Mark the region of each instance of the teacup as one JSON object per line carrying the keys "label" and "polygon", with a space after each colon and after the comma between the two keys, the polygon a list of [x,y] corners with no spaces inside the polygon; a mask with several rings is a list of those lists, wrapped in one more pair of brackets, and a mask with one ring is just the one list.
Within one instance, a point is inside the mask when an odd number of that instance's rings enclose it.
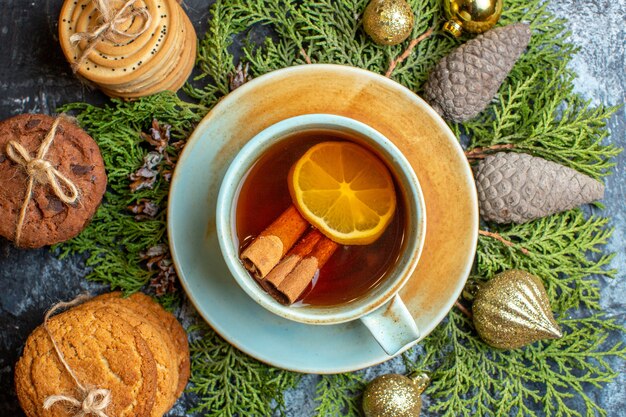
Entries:
{"label": "teacup", "polygon": [[[290,320],[313,325],[336,324],[359,319],[369,330],[386,353],[392,356],[418,339],[420,334],[413,318],[397,293],[409,279],[417,264],[422,250],[426,231],[426,216],[424,199],[417,177],[411,165],[392,142],[376,130],[361,122],[345,117],[326,114],[308,114],[287,119],[270,126],[258,134],[243,147],[232,162],[224,177],[219,192],[216,211],[217,236],[224,260],[236,281],[249,296],[268,311]],[[279,303],[260,286],[244,267],[239,258],[239,245],[235,228],[235,216],[238,194],[245,176],[258,159],[271,147],[285,138],[295,133],[310,130],[325,130],[348,134],[357,142],[375,151],[386,164],[393,174],[406,208],[405,238],[398,261],[380,284],[356,300],[342,305],[324,306],[310,305],[296,308]]]}

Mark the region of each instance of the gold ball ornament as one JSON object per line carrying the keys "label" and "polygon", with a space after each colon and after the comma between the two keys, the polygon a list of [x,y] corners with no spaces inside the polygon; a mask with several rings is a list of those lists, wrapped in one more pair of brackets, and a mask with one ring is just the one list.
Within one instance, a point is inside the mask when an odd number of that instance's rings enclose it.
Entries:
{"label": "gold ball ornament", "polygon": [[395,45],[401,43],[411,34],[414,23],[414,15],[410,5],[404,0],[371,0],[365,10],[363,18],[363,26],[365,31],[377,44],[384,45]]}
{"label": "gold ball ornament", "polygon": [[430,382],[429,378],[425,373],[412,375],[409,377],[397,374],[389,374],[378,377],[369,383],[364,392],[363,397],[363,409],[365,417],[419,417],[421,408],[421,395]]}
{"label": "gold ball ornament", "polygon": [[519,270],[511,270],[496,275],[488,282],[480,284],[475,296],[472,308],[474,325],[481,338],[491,346],[502,349],[515,349],[542,339],[557,339],[563,336],[561,331],[553,316],[548,296],[542,283],[539,278],[527,272]]}
{"label": "gold ball ornament", "polygon": [[490,29],[495,26],[499,19],[502,11],[502,0],[444,0],[444,8],[446,15],[449,20],[444,24],[444,30],[458,38],[465,31],[472,33],[482,33]]}

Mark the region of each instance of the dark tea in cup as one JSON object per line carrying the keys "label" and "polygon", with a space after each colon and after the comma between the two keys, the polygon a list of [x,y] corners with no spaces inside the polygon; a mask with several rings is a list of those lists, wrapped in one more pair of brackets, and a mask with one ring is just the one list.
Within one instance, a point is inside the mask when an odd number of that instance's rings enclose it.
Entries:
{"label": "dark tea in cup", "polygon": [[[361,245],[342,245],[332,246],[332,252],[321,268],[316,271],[311,281],[293,303],[289,302],[292,306],[332,306],[346,304],[357,300],[379,286],[396,266],[400,258],[407,226],[405,196],[392,174],[393,184],[397,198],[392,219],[384,231],[373,243]],[[316,145],[327,142],[350,142],[376,153],[360,141],[359,137],[338,131],[314,129],[300,131],[289,135],[277,142],[264,152],[244,176],[236,197],[235,209],[236,213],[234,226],[239,243],[240,253],[244,253],[254,239],[260,234],[294,203],[287,185],[290,171],[296,162],[310,149]],[[307,236],[305,232],[298,240],[303,242]]]}

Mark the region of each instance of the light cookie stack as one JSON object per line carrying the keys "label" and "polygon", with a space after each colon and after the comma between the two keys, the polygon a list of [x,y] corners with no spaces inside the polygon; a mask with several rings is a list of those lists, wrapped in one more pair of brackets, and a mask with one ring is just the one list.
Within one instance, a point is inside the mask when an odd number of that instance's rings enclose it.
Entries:
{"label": "light cookie stack", "polygon": [[196,52],[196,33],[187,15],[176,0],[66,0],[62,8],[59,20],[59,37],[62,48],[75,73],[96,85],[109,96],[130,99],[149,95],[164,91],[176,91],[182,87],[190,75],[194,65]]}
{"label": "light cookie stack", "polygon": [[[96,398],[94,409],[104,405],[104,415],[111,417],[160,417],[171,408],[186,386],[190,372],[189,351],[186,333],[176,319],[146,295],[136,294],[128,298],[122,298],[120,293],[111,293],[94,298],[83,304],[50,318],[47,322],[49,334],[42,324],[28,338],[23,354],[16,366],[15,375],[16,391],[21,405],[28,417],[67,417],[77,415],[85,405],[84,395],[62,362],[53,345],[53,338],[64,359],[80,383],[89,390],[101,389],[110,391],[110,403],[102,404],[102,398]],[[50,403],[56,396],[57,400],[45,407],[46,402]],[[81,404],[71,404],[73,399]]]}

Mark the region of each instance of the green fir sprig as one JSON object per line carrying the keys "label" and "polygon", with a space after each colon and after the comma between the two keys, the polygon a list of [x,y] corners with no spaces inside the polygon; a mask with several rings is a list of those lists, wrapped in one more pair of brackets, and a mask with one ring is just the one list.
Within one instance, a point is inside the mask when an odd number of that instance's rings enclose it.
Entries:
{"label": "green fir sprig", "polygon": [[333,375],[323,375],[317,385],[316,392],[316,399],[318,403],[315,412],[320,416],[333,416],[358,417],[362,414],[359,402],[361,392],[364,386],[364,381],[359,372]]}
{"label": "green fir sprig", "polygon": [[479,237],[474,274],[485,279],[491,278],[496,273],[510,269],[521,269],[542,277],[554,310],[562,312],[583,307],[600,311],[598,276],[612,277],[616,271],[607,268],[614,254],[603,254],[601,249],[606,243],[613,230],[605,228],[609,219],[596,216],[585,216],[581,210],[572,210],[567,212],[551,216],[520,225],[492,227],[505,239],[515,243],[513,247],[502,245],[499,241],[483,236]]}
{"label": "green fir sprig", "polygon": [[[141,132],[147,131],[153,119],[163,120],[172,125],[172,136],[182,139],[190,133],[193,127],[207,111],[204,106],[181,101],[175,94],[163,93],[137,101],[128,102],[113,100],[112,104],[102,108],[80,103],[63,106],[60,111],[76,113],[79,123],[97,140],[104,160],[108,178],[108,189],[103,203],[96,213],[89,227],[72,241],[59,245],[62,257],[75,253],[88,253],[87,264],[92,270],[87,279],[109,283],[112,289],[120,289],[127,293],[139,291],[149,280],[152,274],[144,267],[140,256],[141,252],[166,240],[166,222],[165,209],[169,184],[160,176],[153,189],[145,189],[131,193],[129,175],[139,168],[149,150],[143,143]],[[149,199],[163,208],[153,220],[136,221],[128,209],[130,205],[136,204],[140,199]]]}
{"label": "green fir sprig", "polygon": [[[438,363],[431,373],[432,383],[424,395],[429,395],[432,403],[430,410],[437,415],[453,417],[462,416],[584,416],[607,415],[606,411],[599,407],[586,389],[591,386],[598,388],[618,375],[609,360],[616,357],[626,359],[626,351],[622,345],[612,345],[605,343],[609,332],[622,330],[613,320],[598,314],[581,318],[559,318],[558,322],[564,330],[563,338],[547,342],[540,341],[524,348],[513,351],[493,349],[477,338],[469,319],[454,309],[444,324],[440,325],[424,343],[425,354],[412,365],[417,369],[427,369]],[[576,405],[582,401],[585,410],[581,413]],[[535,411],[538,407],[543,413]]]}
{"label": "green fir sprig", "polygon": [[217,417],[244,416],[270,416],[273,412],[284,408],[283,391],[295,386],[299,380],[299,375],[267,366],[251,358],[224,341],[204,324],[190,329],[193,332],[200,332],[202,336],[191,346],[192,373],[191,378],[191,391],[201,396],[202,400],[192,412],[198,412],[206,416]]}
{"label": "green fir sprig", "polygon": [[[182,140],[217,101],[229,92],[229,76],[235,69],[235,45],[243,45],[237,56],[250,65],[250,72],[254,77],[283,67],[311,62],[347,64],[385,74],[391,62],[408,44],[385,48],[374,44],[361,30],[360,15],[369,0],[217,0],[212,6],[208,32],[200,42],[197,62],[200,73],[192,85],[184,87],[193,104],[171,94],[162,94],[129,103],[116,101],[102,108],[81,104],[67,105],[63,110],[76,112],[80,122],[100,144],[109,176],[109,190],[92,223],[78,238],[60,246],[62,254],[88,253],[87,263],[94,269],[89,277],[128,292],[139,291],[151,278],[138,253],[156,244],[165,242],[165,205],[169,184],[159,177],[153,189],[131,193],[129,175],[140,167],[148,150],[139,133],[148,129],[153,118],[171,125],[173,135]],[[406,362],[409,369],[430,371],[433,382],[424,395],[430,396],[430,409],[423,414],[449,416],[578,416],[607,415],[588,392],[589,387],[601,388],[616,376],[615,359],[626,359],[625,346],[609,343],[609,335],[623,330],[613,319],[601,315],[599,301],[599,276],[611,277],[616,272],[608,268],[612,256],[602,250],[611,234],[607,219],[597,214],[589,216],[578,209],[520,225],[486,227],[511,242],[512,247],[484,235],[479,240],[472,278],[485,280],[510,267],[526,270],[543,278],[564,338],[535,344],[512,351],[494,350],[478,339],[470,319],[455,309],[420,345],[420,357]],[[533,34],[529,48],[520,58],[489,108],[473,121],[450,126],[460,138],[468,138],[470,148],[512,145],[512,152],[525,152],[564,164],[598,179],[608,175],[619,149],[605,142],[607,121],[615,109],[592,106],[573,92],[574,75],[568,65],[576,50],[569,42],[565,22],[548,13],[544,0],[507,0],[500,24],[522,21],[530,23]],[[198,395],[197,413],[209,416],[269,416],[284,409],[283,392],[297,385],[298,375],[266,366],[233,348],[206,326],[193,326],[191,391]],[[360,416],[359,396],[365,382],[360,372],[321,377],[316,390],[317,416]],[[419,94],[430,68],[460,42],[438,31],[420,43],[390,77]],[[443,17],[439,0],[409,0],[417,16],[412,39],[440,23]],[[136,221],[126,208],[142,198],[153,200],[163,208],[154,220]],[[254,42],[260,32],[269,34],[261,44]],[[166,304],[173,304],[173,297],[166,297]]]}

